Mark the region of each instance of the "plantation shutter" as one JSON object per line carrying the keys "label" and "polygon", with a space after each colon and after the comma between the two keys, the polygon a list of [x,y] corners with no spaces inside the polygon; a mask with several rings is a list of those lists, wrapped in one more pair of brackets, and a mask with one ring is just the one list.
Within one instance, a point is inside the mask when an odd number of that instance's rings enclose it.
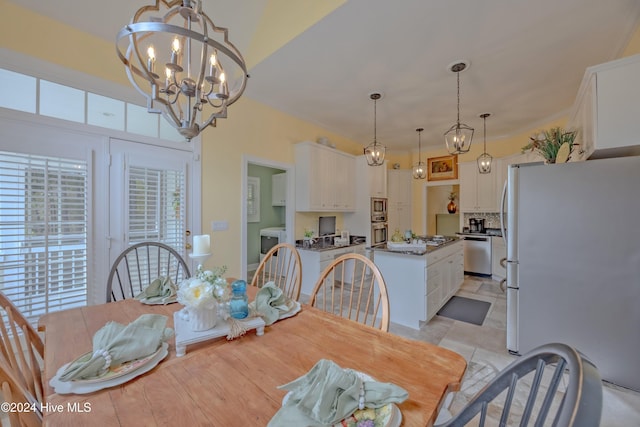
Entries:
{"label": "plantation shutter", "polygon": [[35,322],[38,317],[49,312],[87,305],[87,187],[88,183],[87,166],[85,161],[0,151],[0,288],[24,314],[30,321]]}
{"label": "plantation shutter", "polygon": [[128,201],[129,208],[128,223],[128,245],[146,241],[155,241],[164,243],[172,247],[181,253],[185,244],[185,210],[184,206],[186,189],[185,184],[185,173],[181,170],[177,170],[129,166],[128,192],[129,196]]}

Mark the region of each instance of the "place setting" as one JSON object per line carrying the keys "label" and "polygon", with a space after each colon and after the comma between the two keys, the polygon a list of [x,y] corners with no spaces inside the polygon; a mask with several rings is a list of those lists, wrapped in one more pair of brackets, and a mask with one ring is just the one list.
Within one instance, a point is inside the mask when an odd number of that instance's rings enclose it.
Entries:
{"label": "place setting", "polygon": [[392,383],[379,382],[367,374],[351,369],[344,369],[331,360],[321,359],[304,375],[277,388],[288,391],[283,399],[282,406],[269,422],[268,427],[295,427],[305,425],[317,425],[339,427],[399,427],[402,422],[402,415],[397,405],[408,399],[408,391]]}
{"label": "place setting", "polygon": [[126,325],[111,321],[96,332],[93,338],[93,349],[59,368],[55,375],[49,382],[57,394],[84,394],[119,385],[129,381],[151,370],[168,355],[168,339],[173,336],[174,331],[166,326],[168,318],[162,315],[152,314],[143,314],[137,319]]}

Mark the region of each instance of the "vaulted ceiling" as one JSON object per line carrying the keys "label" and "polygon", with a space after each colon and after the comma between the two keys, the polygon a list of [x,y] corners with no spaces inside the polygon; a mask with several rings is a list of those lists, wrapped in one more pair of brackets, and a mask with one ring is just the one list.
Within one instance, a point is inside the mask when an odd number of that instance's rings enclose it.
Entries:
{"label": "vaulted ceiling", "polygon": [[[461,73],[461,121],[476,128],[475,141],[482,139],[482,119],[477,116],[485,112],[493,113],[487,120],[487,140],[518,134],[566,114],[572,105],[586,68],[619,57],[640,22],[640,3],[636,0],[403,0],[336,0],[320,2],[316,0],[203,0],[203,8],[217,25],[229,28],[229,37],[245,56],[251,77],[244,95],[365,145],[373,140],[373,102],[368,95],[378,91],[384,96],[377,104],[377,139],[394,151],[416,150],[417,142],[416,127],[423,127],[422,142],[425,149],[443,147],[443,133],[456,121],[456,75],[449,70],[449,65],[460,60],[469,61],[470,67]],[[99,2],[80,0],[9,0],[14,3],[111,41],[137,9],[153,0],[114,0]]]}

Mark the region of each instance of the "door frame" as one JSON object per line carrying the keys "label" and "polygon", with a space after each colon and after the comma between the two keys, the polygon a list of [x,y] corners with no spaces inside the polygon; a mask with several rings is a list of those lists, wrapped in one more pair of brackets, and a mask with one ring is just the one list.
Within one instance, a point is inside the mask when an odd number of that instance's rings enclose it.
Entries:
{"label": "door frame", "polygon": [[286,185],[286,194],[287,200],[285,210],[285,217],[286,239],[286,243],[294,243],[295,217],[295,167],[293,164],[266,159],[250,155],[243,154],[241,170],[242,171],[241,186],[241,232],[240,263],[241,277],[247,278],[247,210],[246,206],[248,177],[248,166],[250,164],[284,170],[287,176]]}

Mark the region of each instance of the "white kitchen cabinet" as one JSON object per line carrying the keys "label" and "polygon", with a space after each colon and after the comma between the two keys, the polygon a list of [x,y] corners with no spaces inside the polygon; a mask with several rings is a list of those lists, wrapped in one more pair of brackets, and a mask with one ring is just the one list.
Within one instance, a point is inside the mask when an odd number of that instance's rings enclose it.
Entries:
{"label": "white kitchen cabinet", "polygon": [[411,215],[412,211],[411,194],[411,181],[412,179],[411,170],[405,169],[390,169],[388,172],[388,186],[387,190],[388,196],[388,230],[392,236],[396,229],[402,232],[412,228],[412,219]]}
{"label": "white kitchen cabinet", "polygon": [[566,128],[577,130],[576,143],[580,144],[572,156],[571,161],[579,160],[636,155],[640,155],[640,145],[638,137],[640,133],[640,66],[640,54],[628,57],[587,68]]}
{"label": "white kitchen cabinet", "polygon": [[355,156],[312,142],[302,142],[295,145],[296,183],[296,210],[317,212],[328,211],[353,211],[355,207],[354,197],[355,193]]}
{"label": "white kitchen cabinet", "polygon": [[463,250],[462,241],[460,240],[432,251],[425,255],[407,254],[382,250],[375,250],[374,260],[385,280],[389,297],[391,322],[414,328],[419,329],[422,322],[429,321],[452,296],[458,291],[464,280]]}
{"label": "white kitchen cabinet", "polygon": [[311,250],[299,248],[299,252],[301,260],[302,281],[301,284],[301,295],[310,296],[313,290],[315,284],[323,270],[335,259],[347,253],[354,253],[365,254],[365,244],[353,245],[339,248],[322,250]]}
{"label": "white kitchen cabinet", "polygon": [[286,206],[286,183],[287,177],[286,173],[281,173],[272,175],[272,206]]}
{"label": "white kitchen cabinet", "polygon": [[459,164],[459,180],[460,184],[459,205],[460,211],[465,212],[495,212],[497,204],[496,185],[495,181],[496,177],[496,171],[492,165],[491,173],[487,174],[480,174],[476,162],[465,162]]}
{"label": "white kitchen cabinet", "polygon": [[491,236],[492,252],[492,279],[499,281],[506,277],[506,269],[500,264],[500,260],[506,257],[506,247],[504,238],[500,236]]}

